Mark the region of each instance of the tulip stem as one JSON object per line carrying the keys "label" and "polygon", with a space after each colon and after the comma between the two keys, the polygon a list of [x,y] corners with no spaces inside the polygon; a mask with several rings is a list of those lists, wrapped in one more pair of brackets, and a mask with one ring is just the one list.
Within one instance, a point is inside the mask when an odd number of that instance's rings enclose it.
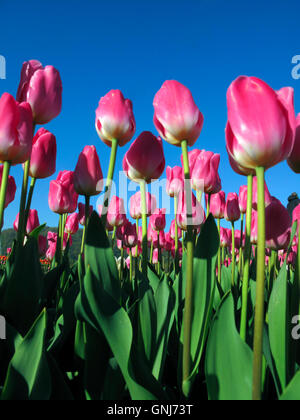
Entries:
{"label": "tulip stem", "polygon": [[132,286],[133,272],[133,259],[132,254],[132,250],[130,247],[130,283]]}
{"label": "tulip stem", "polygon": [[90,196],[85,196],[85,222],[83,232],[81,247],[81,255],[84,251],[84,247],[86,239],[86,234],[88,222],[89,216],[90,200]]}
{"label": "tulip stem", "polygon": [[147,277],[148,263],[148,249],[147,228],[147,213],[146,192],[146,184],[144,180],[140,181],[141,199],[142,221],[142,272],[145,277]]}
{"label": "tulip stem", "polygon": [[264,168],[262,167],[256,168],[257,184],[257,198],[258,220],[258,232],[257,255],[257,275],[256,282],[257,284],[255,313],[254,334],[253,359],[253,400],[261,400],[262,382],[262,363],[263,357],[262,353],[263,339],[264,313],[264,303],[265,281],[265,211]]}
{"label": "tulip stem", "polygon": [[0,196],[0,233],[2,229],[2,228],[4,213],[6,197],[8,183],[9,173],[11,165],[10,162],[5,161],[3,165],[3,169],[1,185]]}
{"label": "tulip stem", "polygon": [[210,212],[210,206],[211,194],[208,194],[207,201],[207,217],[209,216]]}
{"label": "tulip stem", "polygon": [[243,285],[242,288],[242,305],[241,316],[240,335],[244,342],[245,340],[246,342],[247,324],[248,297],[249,283],[249,272],[250,268],[251,248],[251,232],[252,210],[253,184],[253,175],[249,175],[248,178],[247,201],[246,226],[245,250],[244,255]]}
{"label": "tulip stem", "polygon": [[104,198],[103,213],[102,218],[104,226],[106,226],[107,215],[107,211],[110,199],[112,181],[113,179],[116,161],[117,152],[118,146],[118,140],[113,138],[112,142],[110,158],[109,167],[106,181],[106,185],[104,193]]}
{"label": "tulip stem", "polygon": [[241,216],[241,220],[240,239],[239,259],[239,274],[241,277],[242,271],[242,256],[243,242],[243,238],[244,220],[244,215],[242,212]]}
{"label": "tulip stem", "polygon": [[25,220],[25,210],[27,193],[28,183],[30,164],[30,160],[29,160],[25,162],[24,167],[23,179],[21,195],[19,214],[19,224],[18,229],[17,240],[20,245],[23,245],[24,237],[24,233],[26,229]]}
{"label": "tulip stem", "polygon": [[26,227],[28,218],[32,200],[34,189],[36,182],[36,178],[31,178],[30,188],[29,191],[28,195],[26,208],[24,222],[24,224]]}
{"label": "tulip stem", "polygon": [[179,251],[179,235],[178,228],[177,217],[178,199],[176,195],[174,198],[175,216],[175,273],[177,273],[179,272],[178,249]]}
{"label": "tulip stem", "polygon": [[[221,244],[220,242],[218,253],[218,281],[220,285],[221,283]],[[218,219],[218,225],[219,239],[221,235],[221,219]]]}
{"label": "tulip stem", "polygon": [[194,251],[193,228],[191,223],[192,217],[192,193],[190,179],[190,172],[187,141],[184,141],[180,144],[182,145],[183,165],[185,179],[187,218],[187,232],[186,241],[187,255],[186,278],[186,286],[185,303],[183,325],[183,367],[182,388],[183,394],[187,397],[189,396],[191,389],[191,383],[190,379],[191,369],[191,333],[193,310],[192,298],[193,292],[193,263]]}
{"label": "tulip stem", "polygon": [[234,287],[235,283],[235,271],[236,263],[235,246],[235,233],[234,222],[232,222],[232,287]]}

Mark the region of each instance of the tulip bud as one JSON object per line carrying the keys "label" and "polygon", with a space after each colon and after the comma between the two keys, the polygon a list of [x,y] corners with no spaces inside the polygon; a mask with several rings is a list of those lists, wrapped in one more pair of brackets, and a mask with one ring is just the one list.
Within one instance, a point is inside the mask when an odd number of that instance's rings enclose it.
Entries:
{"label": "tulip bud", "polygon": [[[130,216],[134,219],[142,219],[141,192],[139,191],[131,197],[130,202]],[[148,217],[155,212],[156,208],[156,197],[147,192],[146,195],[146,203],[147,215]]]}
{"label": "tulip bud", "polygon": [[228,237],[228,234],[227,229],[226,229],[222,227],[220,229],[220,245],[222,248],[226,248],[230,246],[232,242],[231,237]]}
{"label": "tulip bud", "polygon": [[[27,221],[26,230],[27,235],[28,235],[35,229],[40,226],[37,210],[33,209],[30,209],[29,212]],[[19,213],[18,213],[13,225],[15,231],[18,231],[19,223]]]}
{"label": "tulip bud", "polygon": [[227,199],[225,209],[225,219],[230,222],[234,222],[240,219],[240,213],[238,197],[236,193],[229,193]]}
{"label": "tulip bud", "polygon": [[296,119],[296,129],[294,146],[290,155],[288,159],[287,158],[287,162],[292,170],[296,173],[300,173],[300,115],[299,113]]}
{"label": "tulip bud", "polygon": [[150,216],[149,224],[154,231],[159,232],[163,231],[165,229],[166,225],[166,209],[156,209],[153,215]]}
{"label": "tulip bud", "polygon": [[[12,202],[14,201],[16,190],[17,189],[15,181],[16,180],[12,177],[14,176],[9,176],[8,179],[6,195],[5,202],[5,208]],[[0,186],[2,182],[3,169],[3,165],[0,165]]]}
{"label": "tulip bud", "polygon": [[107,214],[107,221],[110,226],[114,227],[118,227],[123,225],[126,221],[127,220],[126,215],[124,204],[124,200],[121,198],[115,196],[113,196],[108,207]]}
{"label": "tulip bud", "polygon": [[177,216],[177,221],[178,225],[182,230],[186,231],[188,226],[192,226],[194,230],[195,229],[199,229],[204,224],[205,220],[205,213],[201,204],[197,200],[194,194],[192,194],[192,210],[191,215],[187,215],[186,192],[182,191],[179,195],[178,203]]}
{"label": "tulip bud", "polygon": [[17,102],[28,102],[30,105],[32,110],[34,122],[37,124],[46,124],[59,115],[62,105],[62,84],[59,73],[53,66],[46,66],[44,69],[41,63],[35,60],[31,60],[24,63],[21,72],[21,79],[17,94]]}
{"label": "tulip bud", "polygon": [[258,215],[257,211],[252,210],[251,229],[251,236],[250,240],[252,245],[256,245],[258,240]]}
{"label": "tulip bud", "polygon": [[90,196],[98,195],[102,191],[103,187],[103,176],[98,155],[95,146],[86,146],[80,154],[78,160],[74,173],[74,186],[76,191],[79,195]]}
{"label": "tulip bud", "polygon": [[119,146],[124,146],[131,140],[134,135],[136,126],[132,108],[132,104],[130,100],[125,98],[120,90],[112,90],[100,99],[99,105],[96,111],[96,130],[101,140],[111,148],[112,140],[118,140]]}
{"label": "tulip bud", "polygon": [[153,104],[154,106],[154,123],[161,137],[171,144],[178,146],[180,146],[182,141],[186,140],[189,146],[193,146],[200,135],[203,125],[204,118],[195,103],[190,90],[180,83],[176,81],[166,81],[155,96]]}
{"label": "tulip bud", "polygon": [[293,90],[289,88],[276,92],[263,81],[254,77],[240,77],[232,83],[228,90],[227,96],[228,116],[228,126],[226,132],[226,140],[228,152],[235,161],[243,167],[253,169],[257,167],[263,167],[267,169],[286,159],[290,156],[294,144],[295,132],[295,125],[293,95]]}
{"label": "tulip bud", "polygon": [[280,201],[273,197],[271,204],[266,208],[266,246],[273,250],[287,249],[291,238],[291,221],[288,210],[282,205]]}
{"label": "tulip bud", "polygon": [[225,207],[226,203],[225,196],[225,192],[223,191],[218,192],[220,193],[212,194],[210,197],[210,211],[214,217],[214,218],[219,219],[223,219],[224,217]]}
{"label": "tulip bud", "polygon": [[65,232],[70,235],[72,235],[76,234],[79,228],[79,217],[78,213],[75,213],[68,215],[65,226]]}
{"label": "tulip bud", "polygon": [[34,178],[39,179],[47,178],[51,176],[55,173],[56,167],[56,155],[57,151],[56,144],[56,139],[54,135],[48,131],[41,127],[37,132],[33,139],[32,149],[30,161],[30,166],[29,175]]}
{"label": "tulip bud", "polygon": [[198,156],[193,167],[191,174],[192,188],[197,191],[201,191],[210,194],[214,194],[218,193],[221,189],[221,181],[218,174],[218,170],[220,161],[220,155],[212,152],[208,152],[203,150]]}
{"label": "tulip bud", "polygon": [[246,214],[247,210],[247,195],[248,187],[245,185],[244,185],[240,187],[239,194],[239,206],[241,214]]}
{"label": "tulip bud", "polygon": [[182,167],[176,166],[172,168],[168,166],[166,171],[167,175],[167,181],[166,190],[167,194],[171,197],[177,197],[179,194],[184,188],[184,179],[183,174]]}
{"label": "tulip bud", "polygon": [[9,93],[4,93],[0,99],[0,142],[1,146],[0,151],[0,161],[7,161],[13,164],[18,164],[23,163],[29,159],[32,149],[33,127],[32,112],[28,103],[18,103]]}
{"label": "tulip bud", "polygon": [[159,178],[163,173],[165,166],[165,161],[162,143],[161,139],[156,137],[150,132],[142,132],[139,136],[132,144],[125,156],[123,162],[123,168],[128,178],[136,182],[139,182],[143,180],[147,183],[150,183]]}
{"label": "tulip bud", "polygon": [[130,248],[130,249],[134,247],[138,244],[138,238],[135,224],[127,223],[125,228],[123,240],[125,247]]}
{"label": "tulip bud", "polygon": [[7,255],[10,255],[12,251],[12,248],[7,248]]}
{"label": "tulip bud", "polygon": [[173,240],[170,234],[170,233],[167,233],[165,236],[165,250],[170,253],[174,246],[175,248],[175,243],[174,238]]}
{"label": "tulip bud", "polygon": [[78,196],[75,190],[74,185],[74,175],[72,171],[61,171],[58,175],[57,179],[50,182],[50,186],[48,200],[49,206],[52,211],[59,214],[71,213],[75,212],[77,208]]}

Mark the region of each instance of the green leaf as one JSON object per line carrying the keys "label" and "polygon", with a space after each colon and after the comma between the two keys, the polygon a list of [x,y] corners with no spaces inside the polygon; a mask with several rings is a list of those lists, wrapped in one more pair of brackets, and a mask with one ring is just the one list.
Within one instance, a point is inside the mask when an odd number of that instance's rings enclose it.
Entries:
{"label": "green leaf", "polygon": [[215,317],[209,337],[207,347],[205,369],[209,399],[212,400],[252,400],[252,373],[253,353],[246,343],[244,343],[237,331],[234,316],[234,300],[230,291],[224,298]]}
{"label": "green leaf", "polygon": [[274,283],[270,299],[268,311],[269,331],[270,345],[272,354],[282,389],[284,390],[289,381],[289,345],[288,347],[289,339],[289,335],[292,317],[289,317],[289,304],[287,282],[287,278],[286,261],[281,269],[278,277]]}
{"label": "green leaf", "polygon": [[51,393],[51,377],[47,360],[45,345],[47,317],[45,309],[38,318],[27,335],[19,345],[9,366],[5,383],[1,396],[1,400],[49,400]]}
{"label": "green leaf", "polygon": [[86,239],[85,252],[85,264],[86,272],[88,267],[90,267],[91,271],[94,275],[101,283],[105,291],[118,302],[121,303],[121,290],[118,272],[113,252],[108,238],[100,218],[96,212],[93,212],[89,220]]}
{"label": "green leaf", "polygon": [[44,229],[46,227],[46,223],[43,223],[45,224],[39,226],[32,231],[29,235],[29,236],[34,238],[37,239],[38,239],[38,238],[40,234]]}
{"label": "green leaf", "polygon": [[[207,337],[210,319],[212,315],[212,307],[214,299],[216,280],[216,263],[219,245],[219,236],[216,224],[212,215],[210,215],[203,227],[196,246],[194,257],[193,295],[193,311],[192,320],[191,343],[191,374],[189,381],[191,383],[197,372]],[[181,336],[181,341],[183,344],[183,336],[184,332],[182,327]]]}
{"label": "green leaf", "polygon": [[296,401],[300,400],[300,371],[298,371],[290,383],[284,391],[280,399],[282,401]]}

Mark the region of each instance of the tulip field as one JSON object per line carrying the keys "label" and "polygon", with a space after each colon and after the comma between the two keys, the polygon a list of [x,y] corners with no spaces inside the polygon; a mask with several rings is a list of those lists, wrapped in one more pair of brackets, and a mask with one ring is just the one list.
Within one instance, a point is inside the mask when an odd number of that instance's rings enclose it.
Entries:
{"label": "tulip field", "polygon": [[[106,155],[100,158],[109,161],[108,173],[103,175],[96,145],[86,145],[71,170],[62,170],[56,174],[57,137],[45,127],[60,114],[62,106],[62,82],[58,70],[52,66],[43,66],[37,59],[23,63],[17,97],[5,92],[0,99],[0,229],[12,202],[19,199],[19,210],[14,223],[16,238],[0,261],[0,320],[5,320],[5,336],[0,339],[0,400],[151,400],[181,402],[212,400],[300,400],[300,205],[294,208],[292,218],[286,207],[271,193],[265,179],[265,172],[286,159],[291,171],[300,173],[300,115],[296,118],[293,89],[288,87],[276,91],[261,79],[242,76],[233,81],[227,91],[228,120],[224,137],[230,164],[233,172],[245,176],[238,192],[223,191],[219,174],[220,154],[200,149],[199,137],[205,120],[188,88],[175,80],[166,81],[153,97],[155,133],[139,130],[134,114],[134,104],[119,90],[111,90],[101,98],[96,113],[95,128],[100,140],[106,144]],[[48,206],[57,216],[57,230],[43,234],[46,225],[32,205],[36,183],[56,175],[49,182]],[[128,203],[111,192],[116,179],[116,154],[122,155],[124,175],[139,187]],[[149,192],[149,185],[163,176],[167,171],[166,193],[172,200],[172,215],[159,206],[159,198]],[[75,262],[68,257],[72,242],[81,225],[83,234],[80,252]],[[164,151],[166,141],[178,152],[178,166],[170,167]],[[19,197],[13,172],[16,165],[23,166],[23,179]],[[90,198],[102,195],[102,204],[93,209]],[[129,145],[124,154],[121,148]]]}

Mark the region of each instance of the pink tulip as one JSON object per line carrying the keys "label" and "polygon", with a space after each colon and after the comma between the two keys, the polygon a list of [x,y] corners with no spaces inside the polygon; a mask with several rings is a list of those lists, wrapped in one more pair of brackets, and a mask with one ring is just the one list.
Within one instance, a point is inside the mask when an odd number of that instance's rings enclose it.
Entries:
{"label": "pink tulip", "polygon": [[127,220],[126,215],[124,204],[124,200],[121,198],[114,196],[113,198],[112,196],[107,212],[107,221],[110,226],[117,227],[122,226],[125,222]]}
{"label": "pink tulip", "polygon": [[252,245],[256,245],[258,240],[258,216],[257,211],[252,210],[251,229],[251,236],[250,240]]}
{"label": "pink tulip", "polygon": [[[29,212],[27,221],[26,230],[27,235],[28,235],[35,229],[40,226],[37,210],[33,209],[30,209]],[[18,231],[19,223],[19,213],[18,213],[13,225],[15,231]]]}
{"label": "pink tulip", "polygon": [[138,242],[138,238],[135,224],[127,223],[125,229],[123,240],[125,247],[130,248],[130,249],[137,246]]}
{"label": "pink tulip", "polygon": [[12,248],[7,248],[7,255],[10,255],[12,251]]}
{"label": "pink tulip", "polygon": [[294,267],[296,266],[297,258],[297,252],[291,251],[288,256],[287,263],[288,264]]}
{"label": "pink tulip", "polygon": [[234,222],[240,219],[240,215],[239,202],[238,197],[236,193],[229,193],[227,197],[224,216],[225,214],[225,219],[230,222]]}
{"label": "pink tulip", "polygon": [[21,72],[21,79],[17,94],[17,102],[28,102],[30,105],[32,110],[34,122],[37,124],[46,124],[59,115],[62,105],[62,84],[59,73],[53,66],[46,66],[44,69],[41,63],[35,60],[31,60],[24,63]]}
{"label": "pink tulip", "polygon": [[[16,180],[12,177],[14,176],[9,176],[8,179],[7,189],[6,193],[5,204],[5,208],[12,202],[14,201],[16,190],[17,189],[15,181]],[[0,165],[0,184],[1,186],[3,171],[3,165]]]}
{"label": "pink tulip", "polygon": [[13,164],[18,164],[23,163],[29,159],[32,149],[33,127],[32,112],[29,104],[16,102],[14,98],[9,93],[4,93],[0,99],[0,161],[7,161]]}
{"label": "pink tulip", "polygon": [[47,249],[48,248],[47,239],[45,236],[41,235],[40,234],[38,238],[38,242],[39,256],[41,257],[46,255]]}
{"label": "pink tulip", "polygon": [[286,88],[276,92],[260,79],[253,77],[240,77],[232,83],[227,92],[228,122],[226,133],[226,140],[228,152],[234,160],[238,162],[242,167],[249,168],[263,167],[267,169],[288,158],[291,153],[294,144],[295,132],[295,123],[293,97],[293,92],[291,88]]}
{"label": "pink tulip", "polygon": [[98,155],[95,146],[86,146],[80,154],[78,160],[74,173],[74,184],[76,192],[80,195],[89,196],[99,195],[103,188],[103,176]]}
{"label": "pink tulip", "polygon": [[61,171],[58,175],[57,179],[50,182],[50,187],[48,199],[49,206],[52,211],[59,214],[71,213],[75,212],[77,208],[78,196],[75,190],[74,185],[74,173],[71,171]]}
{"label": "pink tulip", "polygon": [[[171,238],[175,240],[175,220],[172,220],[169,233],[170,231]],[[178,226],[178,238],[181,239],[182,237],[182,232],[180,228]]]}
{"label": "pink tulip", "polygon": [[190,90],[178,82],[176,81],[166,81],[155,96],[153,104],[154,106],[154,123],[160,135],[168,142],[173,145],[180,146],[182,141],[186,140],[189,146],[193,146],[200,135],[203,125],[204,118],[195,103]]}
{"label": "pink tulip", "polygon": [[[256,173],[255,169],[246,168],[244,167],[231,156],[228,146],[226,144],[227,155],[228,153],[229,162],[231,167],[237,174],[245,176],[251,175],[255,175]],[[225,131],[226,139],[233,135],[229,124],[227,123],[226,129]]]}
{"label": "pink tulip", "polygon": [[79,217],[78,213],[73,213],[69,215],[68,215],[65,226],[65,232],[70,235],[72,235],[76,234],[79,228]]}
{"label": "pink tulip", "polygon": [[168,166],[166,170],[167,176],[167,181],[166,190],[167,194],[171,197],[177,197],[179,194],[184,188],[184,179],[182,167],[176,166],[172,168]]}
{"label": "pink tulip", "polygon": [[175,248],[175,243],[174,238],[173,240],[170,234],[171,233],[166,233],[165,238],[165,247],[164,247],[167,252],[171,252],[171,250],[172,250],[174,246]]}
{"label": "pink tulip", "polygon": [[248,187],[245,185],[244,185],[240,187],[239,194],[239,206],[241,214],[246,214],[247,210],[247,195]]}
{"label": "pink tulip", "polygon": [[231,232],[229,237],[228,234],[227,229],[221,227],[220,232],[220,245],[222,248],[226,248],[230,246],[232,242],[231,237]]}
{"label": "pink tulip", "polygon": [[192,194],[192,215],[187,215],[186,192],[180,192],[178,200],[177,219],[178,226],[183,230],[186,231],[188,226],[192,226],[195,229],[199,229],[204,224],[205,220],[205,213],[201,204],[197,200],[194,194]]}
{"label": "pink tulip", "polygon": [[[134,219],[142,219],[141,192],[139,191],[131,197],[130,202],[130,216]],[[147,192],[146,195],[146,204],[147,214],[148,218],[151,214],[153,214],[156,209],[157,204],[155,196],[154,196]]]}
{"label": "pink tulip", "polygon": [[149,224],[153,230],[159,232],[164,230],[166,226],[166,209],[156,209],[153,215],[150,216]]}
{"label": "pink tulip", "polygon": [[296,173],[300,173],[300,115],[299,113],[296,119],[296,130],[294,146],[292,151],[287,161],[291,169]]}
{"label": "pink tulip", "polygon": [[[253,207],[256,211],[257,209],[257,180],[256,176],[254,177],[253,178]],[[265,194],[264,192],[265,198],[265,207],[268,207],[271,202],[272,202],[272,198],[268,189],[266,182],[265,183]]]}
{"label": "pink tulip", "polygon": [[219,193],[213,194],[210,197],[210,211],[214,217],[214,218],[219,219],[223,219],[224,217],[225,208],[226,204],[225,193],[224,191],[220,191]]}
{"label": "pink tulip", "polygon": [[299,226],[300,216],[300,204],[299,204],[294,208],[292,218],[293,225],[297,220]]}
{"label": "pink tulip", "polygon": [[96,112],[96,123],[95,123],[97,132],[101,140],[107,145],[111,147],[113,139],[118,141],[119,146],[124,146],[132,139],[135,133],[136,125],[132,107],[132,103],[129,99],[125,99],[121,91],[119,90],[112,90],[105,95],[105,96],[101,98]]}
{"label": "pink tulip", "polygon": [[221,189],[221,182],[220,178],[218,174],[218,170],[220,161],[220,155],[208,151],[202,150],[198,156],[196,160],[191,173],[192,187],[194,190],[204,192],[208,194],[214,194],[218,193]]}
{"label": "pink tulip", "polygon": [[53,245],[52,242],[48,247],[47,251],[46,252],[46,258],[50,261],[52,261],[54,259],[56,251],[56,241]]}
{"label": "pink tulip", "polygon": [[158,248],[156,248],[153,250],[152,263],[154,264],[158,264],[159,262],[159,252]]}
{"label": "pink tulip", "polygon": [[[79,223],[83,226],[85,226],[85,204],[81,203],[78,203],[78,213]],[[93,211],[93,207],[91,204],[89,207],[89,215],[90,217]]]}
{"label": "pink tulip", "polygon": [[156,137],[150,132],[142,132],[132,144],[125,156],[123,162],[123,168],[128,178],[136,182],[139,182],[143,180],[147,183],[150,183],[161,176],[165,167],[165,161],[162,143],[161,139]]}
{"label": "pink tulip", "polygon": [[29,175],[34,178],[39,179],[47,178],[51,176],[55,173],[56,167],[56,152],[57,154],[56,140],[55,136],[51,133],[43,128],[40,128],[37,132],[33,139],[31,156],[30,161],[30,166]]}
{"label": "pink tulip", "polygon": [[273,197],[271,204],[266,208],[266,246],[273,250],[287,249],[291,238],[291,221],[288,210],[282,205],[280,201]]}

